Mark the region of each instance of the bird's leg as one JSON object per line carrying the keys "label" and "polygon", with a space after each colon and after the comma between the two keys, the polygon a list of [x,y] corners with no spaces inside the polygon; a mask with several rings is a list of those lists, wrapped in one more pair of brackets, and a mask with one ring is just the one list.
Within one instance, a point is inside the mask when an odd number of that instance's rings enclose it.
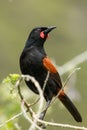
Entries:
{"label": "bird's leg", "polygon": [[51,102],[51,100],[48,100],[46,103],[46,105],[44,109],[40,114],[39,119],[43,120],[45,116],[47,110]]}
{"label": "bird's leg", "polygon": [[[44,109],[40,114],[39,119],[42,120],[43,120],[47,111],[47,109],[48,109],[51,102],[51,100],[48,100],[46,103],[46,105]],[[44,129],[46,128],[45,124],[39,123],[38,125]]]}

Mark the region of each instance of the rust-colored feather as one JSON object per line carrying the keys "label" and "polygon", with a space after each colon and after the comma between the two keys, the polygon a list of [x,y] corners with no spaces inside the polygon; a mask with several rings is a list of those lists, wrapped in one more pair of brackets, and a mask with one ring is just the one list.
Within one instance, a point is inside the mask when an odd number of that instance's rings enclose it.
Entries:
{"label": "rust-colored feather", "polygon": [[57,73],[57,71],[55,67],[52,63],[49,58],[45,57],[43,60],[43,64],[46,69],[52,73]]}

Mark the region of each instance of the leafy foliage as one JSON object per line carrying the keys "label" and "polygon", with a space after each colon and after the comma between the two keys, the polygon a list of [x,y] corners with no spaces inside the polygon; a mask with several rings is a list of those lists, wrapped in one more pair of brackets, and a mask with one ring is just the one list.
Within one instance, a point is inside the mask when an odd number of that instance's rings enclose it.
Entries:
{"label": "leafy foliage", "polygon": [[20,76],[19,74],[9,74],[3,81],[3,83],[12,83],[10,84],[15,85]]}

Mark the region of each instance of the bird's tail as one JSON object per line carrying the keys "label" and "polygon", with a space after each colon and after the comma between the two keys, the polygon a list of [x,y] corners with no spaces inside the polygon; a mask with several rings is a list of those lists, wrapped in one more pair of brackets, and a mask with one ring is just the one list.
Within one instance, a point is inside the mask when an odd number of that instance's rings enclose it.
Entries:
{"label": "bird's tail", "polygon": [[64,92],[65,91],[61,91],[58,97],[58,98],[68,110],[77,122],[82,122],[82,118],[80,114],[77,109],[69,98]]}

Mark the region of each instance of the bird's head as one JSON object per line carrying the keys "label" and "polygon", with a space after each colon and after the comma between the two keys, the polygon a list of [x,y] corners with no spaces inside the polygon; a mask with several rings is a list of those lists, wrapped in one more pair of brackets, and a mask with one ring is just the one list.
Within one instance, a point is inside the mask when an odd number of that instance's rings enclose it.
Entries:
{"label": "bird's head", "polygon": [[49,33],[50,32],[57,27],[53,26],[50,26],[52,27],[38,27],[33,29],[30,34],[27,41],[28,47],[30,45],[34,45],[32,44],[40,46],[43,45],[43,44],[47,38]]}

